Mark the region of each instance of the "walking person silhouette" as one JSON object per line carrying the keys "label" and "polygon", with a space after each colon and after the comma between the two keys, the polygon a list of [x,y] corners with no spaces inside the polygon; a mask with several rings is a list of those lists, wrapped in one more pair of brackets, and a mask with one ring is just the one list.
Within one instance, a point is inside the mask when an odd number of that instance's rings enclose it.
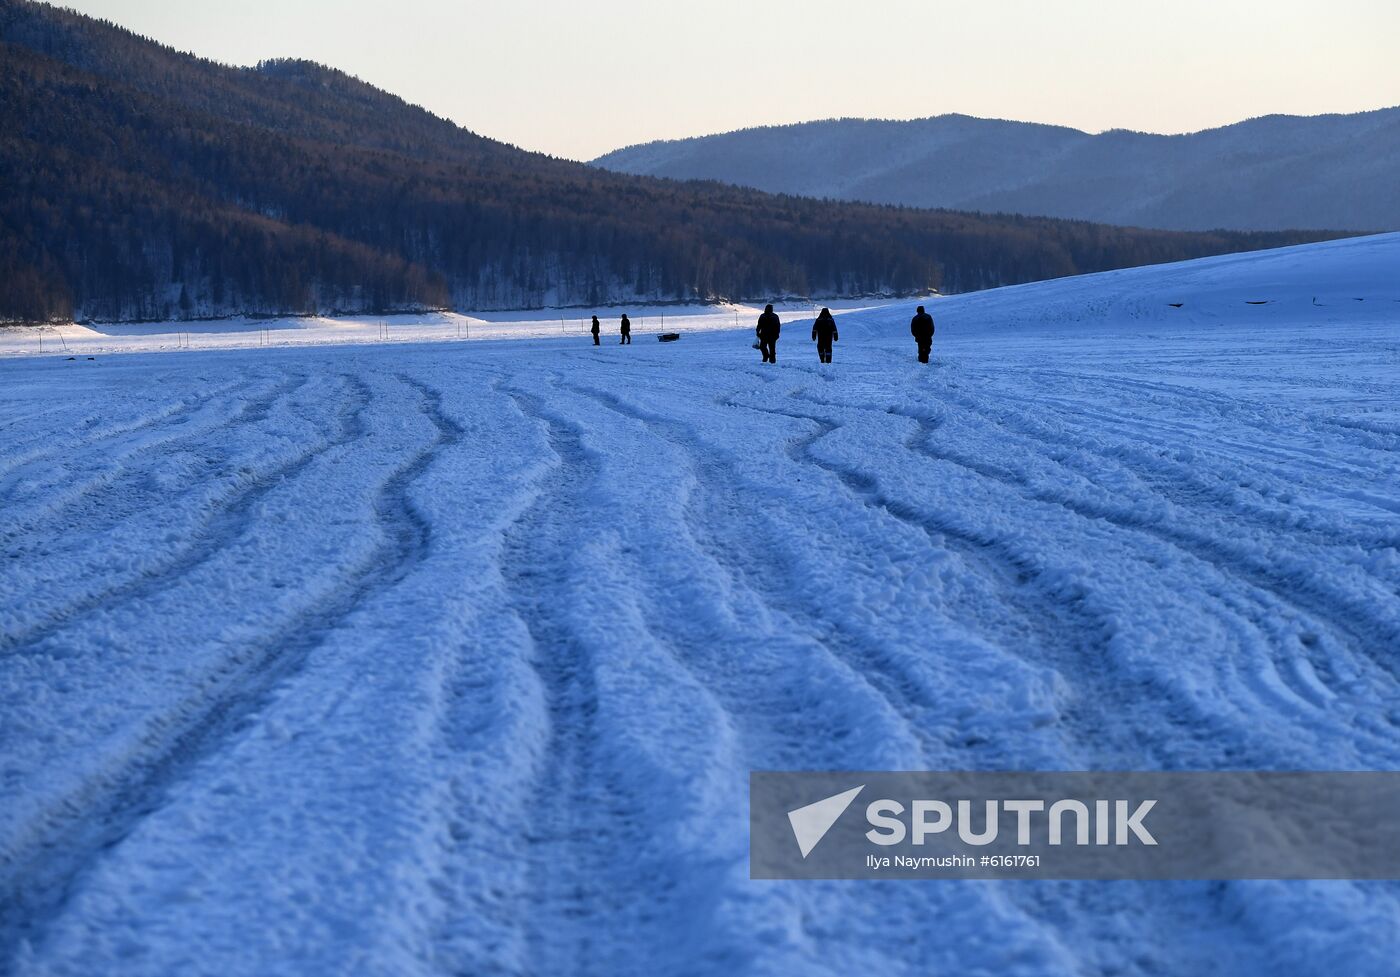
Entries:
{"label": "walking person silhouette", "polygon": [[596,314],[592,316],[591,328],[590,330],[594,346],[600,346],[600,323]]}
{"label": "walking person silhouette", "polygon": [[918,345],[918,360],[922,363],[928,363],[935,330],[934,320],[925,310],[923,306],[918,306],[916,314],[911,321],[911,332]]}
{"label": "walking person silhouette", "polygon": [[631,345],[631,323],[626,313],[621,316],[621,322],[620,327],[621,335],[620,344]]}
{"label": "walking person silhouette", "polygon": [[832,363],[832,343],[840,340],[835,321],[828,308],[824,307],[814,322],[812,333],[812,338],[817,344],[820,363]]}
{"label": "walking person silhouette", "polygon": [[781,324],[778,316],[774,313],[772,304],[768,304],[758,320],[756,331],[764,363],[776,363],[776,343],[780,336]]}

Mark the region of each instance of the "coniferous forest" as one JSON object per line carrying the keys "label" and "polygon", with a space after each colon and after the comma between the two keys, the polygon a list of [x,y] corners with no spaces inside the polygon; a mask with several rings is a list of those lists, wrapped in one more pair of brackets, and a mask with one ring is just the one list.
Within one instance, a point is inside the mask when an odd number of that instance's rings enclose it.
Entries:
{"label": "coniferous forest", "polygon": [[522,150],[479,136],[335,70],[300,61],[275,61],[248,68],[225,66],[174,51],[110,24],[29,0],[0,0],[0,321],[109,320],[435,308],[490,309],[650,300],[760,299],[771,296],[910,294],[936,287],[949,292],[1322,239],[1324,233],[1171,233],[1047,219],[852,204],[776,195],[718,184],[620,175]]}

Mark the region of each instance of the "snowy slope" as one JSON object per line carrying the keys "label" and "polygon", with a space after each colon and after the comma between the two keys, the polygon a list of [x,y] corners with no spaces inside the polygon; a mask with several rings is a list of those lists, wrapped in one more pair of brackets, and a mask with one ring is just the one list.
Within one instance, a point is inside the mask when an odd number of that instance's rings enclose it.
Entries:
{"label": "snowy slope", "polygon": [[954,296],[939,302],[940,318],[961,328],[988,327],[1002,332],[1009,328],[1100,329],[1106,326],[1225,326],[1268,331],[1283,325],[1325,326],[1355,323],[1392,323],[1400,319],[1400,232],[1259,252],[1240,253],[1172,264],[1141,267]]}
{"label": "snowy slope", "polygon": [[[1395,768],[1400,762],[1400,305],[1384,305],[1400,235],[1349,244],[1074,280],[941,301],[935,366],[914,363],[906,307],[843,314],[834,365],[820,368],[802,324],[787,327],[776,367],[762,367],[745,331],[595,349],[581,338],[0,359],[0,972],[57,974],[1387,974],[1400,954],[1400,885],[1368,883],[761,883],[748,880],[746,783],[750,769]],[[1289,303],[1328,284],[1368,299],[1308,313]]]}

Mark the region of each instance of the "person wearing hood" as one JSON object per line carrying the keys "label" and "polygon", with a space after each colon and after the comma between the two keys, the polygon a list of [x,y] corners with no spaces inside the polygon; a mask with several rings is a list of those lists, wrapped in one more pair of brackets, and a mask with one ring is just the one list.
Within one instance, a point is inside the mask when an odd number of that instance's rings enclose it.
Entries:
{"label": "person wearing hood", "polygon": [[918,345],[918,361],[927,365],[935,332],[934,320],[925,310],[923,306],[918,306],[916,314],[911,321],[911,332]]}
{"label": "person wearing hood", "polygon": [[593,345],[600,346],[600,323],[596,314],[592,316],[591,328],[590,330],[593,341]]}
{"label": "person wearing hood", "polygon": [[832,363],[832,343],[840,340],[835,321],[828,308],[824,307],[814,322],[812,333],[812,338],[817,344],[820,363]]}
{"label": "person wearing hood", "polygon": [[620,329],[621,335],[620,344],[631,345],[631,324],[628,316],[624,313],[621,317]]}
{"label": "person wearing hood", "polygon": [[773,310],[773,306],[768,304],[758,320],[756,331],[764,363],[776,363],[776,343],[780,336],[781,326],[779,318]]}

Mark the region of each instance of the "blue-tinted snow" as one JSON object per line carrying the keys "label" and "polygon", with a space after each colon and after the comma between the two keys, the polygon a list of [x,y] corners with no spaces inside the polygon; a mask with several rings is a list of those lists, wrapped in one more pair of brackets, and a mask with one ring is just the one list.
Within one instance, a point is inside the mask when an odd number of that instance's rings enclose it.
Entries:
{"label": "blue-tinted snow", "polygon": [[938,301],[934,365],[915,363],[906,305],[842,315],[834,364],[820,368],[805,323],[788,324],[775,367],[763,367],[743,331],[599,348],[575,339],[0,360],[0,950],[15,974],[700,974],[997,973],[1383,974],[1400,958],[1400,890],[1395,885],[1332,883],[754,883],[747,878],[745,786],[749,769],[1388,768],[1400,761],[1400,235],[1126,272]]}

